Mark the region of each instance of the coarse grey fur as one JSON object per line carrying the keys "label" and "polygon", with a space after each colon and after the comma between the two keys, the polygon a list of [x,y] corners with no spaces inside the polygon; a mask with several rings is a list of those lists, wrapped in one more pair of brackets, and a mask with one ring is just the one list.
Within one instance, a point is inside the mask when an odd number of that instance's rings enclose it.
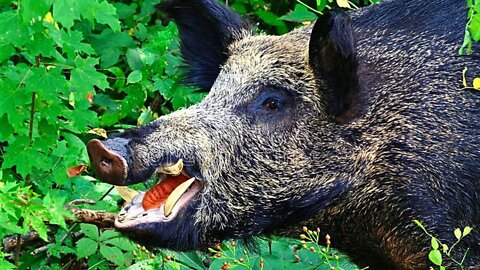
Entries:
{"label": "coarse grey fur", "polygon": [[[129,140],[129,160],[129,173],[144,179],[168,157],[183,158],[195,166],[204,187],[185,209],[175,228],[154,224],[130,229],[126,234],[142,242],[180,249],[205,247],[225,238],[247,238],[254,235],[271,233],[297,235],[302,224],[331,234],[333,246],[348,253],[361,266],[369,265],[373,269],[428,269],[429,238],[412,220],[419,219],[429,231],[445,243],[454,243],[453,229],[471,226],[475,230],[457,246],[453,255],[457,260],[469,248],[465,266],[480,267],[479,227],[480,223],[480,92],[462,88],[462,70],[467,67],[467,82],[479,75],[480,49],[475,45],[472,55],[458,56],[457,51],[462,40],[466,21],[467,9],[463,0],[401,1],[390,0],[351,13],[357,67],[354,80],[358,80],[359,92],[354,101],[354,111],[339,119],[327,111],[330,101],[331,85],[320,77],[309,59],[309,43],[313,26],[307,26],[281,36],[253,35],[247,30],[236,31],[209,94],[201,103],[160,118],[148,126],[118,136]],[[285,104],[281,109],[273,111],[264,110],[259,100],[264,95],[279,98]],[[176,238],[164,236],[173,230]]]}

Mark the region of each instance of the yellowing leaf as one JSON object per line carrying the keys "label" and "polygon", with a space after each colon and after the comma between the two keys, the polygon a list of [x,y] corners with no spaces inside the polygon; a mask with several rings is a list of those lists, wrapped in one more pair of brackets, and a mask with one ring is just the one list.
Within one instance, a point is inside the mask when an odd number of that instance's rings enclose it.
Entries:
{"label": "yellowing leaf", "polygon": [[44,20],[45,21],[50,23],[54,23],[54,20],[51,12],[49,12],[45,15]]}
{"label": "yellowing leaf", "polygon": [[462,233],[460,229],[458,228],[454,230],[454,234],[457,239],[460,240],[461,236],[462,238]]}
{"label": "yellowing leaf", "polygon": [[480,77],[479,79],[478,77],[474,79],[473,82],[473,88],[476,88],[474,89],[480,90]]}
{"label": "yellowing leaf", "polygon": [[79,165],[75,166],[68,168],[67,173],[68,177],[80,176],[82,172],[88,168],[88,166],[86,165]]}
{"label": "yellowing leaf", "polygon": [[339,7],[346,8],[351,8],[350,4],[349,4],[348,0],[336,0],[336,2]]}
{"label": "yellowing leaf", "polygon": [[91,134],[97,135],[103,137],[103,138],[107,138],[107,133],[105,129],[99,128],[95,128],[90,130],[89,129],[88,133]]}
{"label": "yellowing leaf", "polygon": [[54,24],[55,27],[58,31],[59,27],[58,24],[55,22],[51,12],[46,12],[48,13],[44,16],[43,20],[46,22]]}

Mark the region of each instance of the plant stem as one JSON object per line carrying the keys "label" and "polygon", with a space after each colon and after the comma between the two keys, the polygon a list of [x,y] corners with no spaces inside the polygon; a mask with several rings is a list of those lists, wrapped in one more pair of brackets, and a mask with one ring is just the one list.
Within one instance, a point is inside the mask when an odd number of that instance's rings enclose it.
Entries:
{"label": "plant stem", "polygon": [[[33,136],[33,128],[34,120],[35,108],[36,94],[37,93],[33,92],[32,93],[30,112],[29,133],[29,137],[30,141],[32,140]],[[21,234],[17,234],[16,241],[17,241],[17,245],[15,249],[15,265],[18,270],[22,243],[22,238]],[[26,177],[25,181],[25,185],[28,186],[31,181],[31,177],[29,173]],[[19,220],[18,225],[21,226],[22,220]]]}

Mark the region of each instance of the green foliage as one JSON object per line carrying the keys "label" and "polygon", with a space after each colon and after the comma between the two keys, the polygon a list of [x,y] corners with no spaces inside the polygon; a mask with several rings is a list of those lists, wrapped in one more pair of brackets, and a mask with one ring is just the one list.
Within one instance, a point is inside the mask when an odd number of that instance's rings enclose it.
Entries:
{"label": "green foliage", "polygon": [[[75,199],[91,199],[97,201],[109,187],[88,176],[68,177],[66,172],[69,167],[80,164],[89,164],[84,142],[95,136],[87,133],[94,128],[113,130],[146,123],[161,115],[199,101],[205,95],[190,87],[179,85],[182,75],[178,45],[177,30],[174,24],[163,25],[156,17],[154,7],[155,1],[143,0],[128,2],[110,2],[102,0],[65,1],[55,0],[22,0],[18,1],[1,1],[0,7],[0,124],[0,236],[23,234],[33,230],[46,242],[55,241],[55,245],[48,247],[49,260],[43,256],[26,259],[21,256],[20,266],[36,268],[41,265],[56,265],[65,260],[61,255],[74,254],[79,258],[88,257],[88,265],[99,263],[90,257],[96,255],[118,265],[125,265],[129,262],[118,257],[124,250],[84,232],[88,236],[75,241],[70,232],[66,240],[60,241],[68,229],[64,219],[72,217],[64,208],[65,204]],[[108,195],[94,207],[116,211],[116,195]],[[2,253],[0,264],[8,265]],[[28,254],[30,247],[23,247],[23,254]],[[97,241],[98,250],[94,248],[93,241]]]}
{"label": "green foliage", "polygon": [[468,22],[465,28],[465,34],[463,44],[459,50],[459,54],[464,54],[465,49],[467,53],[472,53],[472,47],[474,42],[480,42],[480,1],[474,0],[466,0],[469,8],[468,17]]}
{"label": "green foliage", "polygon": [[471,233],[472,229],[471,227],[467,226],[462,231],[459,227],[454,230],[454,234],[456,241],[450,247],[445,243],[443,243],[437,238],[427,231],[427,230],[421,222],[417,220],[414,220],[414,223],[422,229],[424,233],[428,235],[431,239],[431,249],[428,255],[429,260],[435,267],[430,267],[431,270],[436,269],[443,270],[447,269],[444,263],[451,262],[460,269],[465,269],[463,265],[468,253],[468,249],[466,250],[461,258],[455,258],[452,253],[455,249],[455,246],[465,237]]}
{"label": "green foliage", "polygon": [[159,251],[156,256],[150,256],[146,259],[138,262],[127,268],[130,270],[143,270],[164,269],[168,270],[181,269],[194,269],[198,270],[211,269],[265,270],[298,269],[337,269],[351,270],[358,269],[354,264],[349,261],[345,255],[341,254],[334,250],[328,245],[326,247],[319,245],[319,233],[315,231],[309,231],[308,235],[312,237],[304,241],[289,238],[257,239],[257,244],[259,249],[254,252],[248,248],[233,241],[227,241],[214,247],[209,249],[210,254],[206,254],[198,252],[189,252],[181,253],[169,251]]}

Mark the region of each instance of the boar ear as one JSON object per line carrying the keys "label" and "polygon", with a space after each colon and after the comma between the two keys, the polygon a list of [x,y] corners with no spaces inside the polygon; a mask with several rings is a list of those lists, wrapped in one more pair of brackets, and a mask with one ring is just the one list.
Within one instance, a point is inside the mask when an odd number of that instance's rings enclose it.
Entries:
{"label": "boar ear", "polygon": [[228,45],[237,38],[242,30],[246,28],[239,15],[217,2],[217,0],[168,0],[156,6],[161,10],[165,12],[170,18],[174,20],[179,29],[182,55],[184,60],[188,66],[187,77],[188,82],[200,87],[204,90],[210,90],[220,70],[220,66],[226,61]]}
{"label": "boar ear", "polygon": [[318,79],[326,83],[328,101],[327,113],[332,116],[337,120],[341,122],[357,114],[359,86],[357,72],[357,61],[355,53],[355,46],[352,23],[350,18],[345,12],[328,12],[320,17],[315,23],[310,39],[309,46],[309,63]]}

